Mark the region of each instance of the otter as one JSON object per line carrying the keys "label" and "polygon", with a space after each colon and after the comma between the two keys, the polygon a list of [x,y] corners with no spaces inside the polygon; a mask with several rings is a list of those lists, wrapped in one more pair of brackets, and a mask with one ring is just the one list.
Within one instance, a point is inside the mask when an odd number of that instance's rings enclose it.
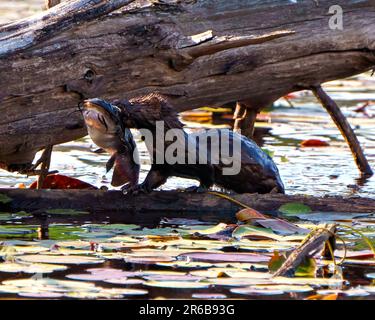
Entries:
{"label": "otter", "polygon": [[[129,100],[116,100],[112,103],[120,109],[119,119],[125,127],[138,129],[144,136],[151,132],[153,140],[146,145],[151,157],[152,165],[144,182],[136,186],[127,184],[123,188],[124,193],[150,192],[164,184],[168,178],[173,176],[198,180],[200,183],[199,187],[188,188],[189,191],[205,191],[214,185],[239,193],[268,193],[273,192],[284,193],[284,186],[280,177],[278,169],[272,159],[251,140],[230,130],[225,133],[229,143],[229,148],[234,151],[234,144],[241,145],[240,154],[235,157],[230,157],[221,153],[216,162],[212,160],[211,147],[221,150],[224,146],[221,139],[212,140],[207,131],[189,134],[183,130],[183,125],[179,120],[178,115],[168,100],[162,95],[154,93]],[[158,121],[163,121],[165,135],[170,129],[177,129],[185,143],[184,162],[171,164],[165,162],[157,163],[158,156],[164,156],[168,148],[176,141],[163,141],[163,148],[157,148],[157,125]],[[191,154],[191,149],[195,150],[197,154],[205,154],[207,161],[202,163],[190,163],[186,161]],[[239,171],[233,175],[224,174],[230,160],[235,161],[239,162]],[[217,130],[217,135],[221,138],[224,134],[223,130]],[[197,140],[205,140],[208,144],[202,146]],[[193,149],[187,148],[193,144]]]}

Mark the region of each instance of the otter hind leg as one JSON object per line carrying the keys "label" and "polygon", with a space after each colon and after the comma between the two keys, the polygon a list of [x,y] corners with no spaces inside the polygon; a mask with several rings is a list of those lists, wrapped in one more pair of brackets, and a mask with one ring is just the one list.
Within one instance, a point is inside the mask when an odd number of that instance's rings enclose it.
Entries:
{"label": "otter hind leg", "polygon": [[214,169],[210,164],[209,166],[205,166],[200,168],[197,171],[197,176],[199,180],[200,184],[199,186],[193,186],[185,189],[186,192],[192,192],[201,193],[206,192],[213,186],[214,182]]}
{"label": "otter hind leg", "polygon": [[203,193],[208,191],[209,189],[210,188],[205,186],[201,184],[198,186],[192,186],[185,189],[184,192],[188,192]]}

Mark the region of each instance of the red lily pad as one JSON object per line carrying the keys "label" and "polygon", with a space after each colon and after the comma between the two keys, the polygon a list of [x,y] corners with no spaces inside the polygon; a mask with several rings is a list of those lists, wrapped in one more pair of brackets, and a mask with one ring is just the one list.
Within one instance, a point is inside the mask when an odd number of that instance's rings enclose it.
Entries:
{"label": "red lily pad", "polygon": [[304,147],[324,147],[329,146],[329,143],[318,139],[309,139],[301,142],[301,146]]}
{"label": "red lily pad", "polygon": [[[70,177],[58,174],[51,174],[53,175],[48,175],[44,181],[43,184],[42,188],[45,189],[97,189],[96,187],[90,184],[75,178]],[[37,185],[36,181],[31,184],[29,188],[32,189],[36,189]]]}

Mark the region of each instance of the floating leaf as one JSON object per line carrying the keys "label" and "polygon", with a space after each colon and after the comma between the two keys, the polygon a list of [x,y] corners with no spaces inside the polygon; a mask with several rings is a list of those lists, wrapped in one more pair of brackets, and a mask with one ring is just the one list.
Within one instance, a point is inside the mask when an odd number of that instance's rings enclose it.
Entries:
{"label": "floating leaf", "polygon": [[273,157],[275,153],[275,152],[265,148],[262,148],[262,151],[266,153],[269,157],[273,158]]}
{"label": "floating leaf", "polygon": [[274,289],[261,289],[259,288],[257,289],[253,287],[248,287],[250,288],[239,288],[231,289],[229,290],[233,293],[245,295],[280,295],[284,294],[284,291],[276,288]]}
{"label": "floating leaf", "polygon": [[239,288],[231,289],[230,291],[234,293],[248,295],[279,295],[285,293],[292,293],[290,292],[301,293],[310,292],[314,290],[311,286],[303,285],[258,285],[256,286],[252,286],[245,288]]}
{"label": "floating leaf", "polygon": [[343,291],[342,293],[347,296],[358,296],[358,297],[362,296],[366,296],[370,295],[370,293],[362,288],[360,287],[356,287],[358,288],[352,288],[348,290]]}
{"label": "floating leaf", "polygon": [[251,253],[222,253],[200,252],[193,252],[189,253],[183,254],[178,257],[180,259],[186,259],[195,261],[212,262],[251,262],[269,262],[270,257],[264,255]]}
{"label": "floating leaf", "polygon": [[176,289],[194,289],[207,288],[211,285],[208,283],[199,282],[187,281],[148,281],[144,283],[145,286],[158,287]]}
{"label": "floating leaf", "polygon": [[78,233],[83,232],[86,230],[84,228],[70,225],[50,224],[48,228],[49,239],[58,240],[78,240],[79,238]]}
{"label": "floating leaf", "polygon": [[102,281],[115,278],[118,279],[127,279],[126,276],[126,271],[122,274],[118,274],[106,273],[102,272],[104,273],[78,274],[70,274],[66,275],[66,278],[74,280],[91,281]]}
{"label": "floating leaf", "polygon": [[53,255],[27,255],[23,256],[17,257],[17,261],[23,262],[38,263],[62,264],[95,264],[102,263],[105,261],[103,260],[95,257],[81,256],[73,256]]}
{"label": "floating leaf", "polygon": [[285,163],[288,162],[289,162],[289,160],[287,156],[284,155],[280,157],[281,162]]}
{"label": "floating leaf", "polygon": [[338,294],[332,294],[326,295],[316,294],[311,296],[310,296],[305,299],[306,300],[337,300],[338,296]]}
{"label": "floating leaf", "polygon": [[243,225],[239,226],[233,231],[232,236],[238,239],[245,238],[243,237],[254,239],[265,239],[282,240],[282,237],[273,233],[274,232],[270,229],[262,228],[249,225]]}
{"label": "floating leaf", "polygon": [[34,298],[45,298],[47,299],[60,298],[64,297],[64,294],[53,292],[18,292],[18,295],[23,297]]}
{"label": "floating leaf", "polygon": [[282,205],[278,210],[278,211],[287,215],[294,215],[298,214],[309,213],[312,211],[310,207],[301,203],[289,203]]}
{"label": "floating leaf", "polygon": [[268,266],[269,271],[272,272],[276,272],[283,264],[286,260],[287,259],[285,255],[280,255],[278,251],[277,252],[275,249],[274,254],[269,261]]}
{"label": "floating leaf", "polygon": [[0,193],[0,203],[6,204],[12,202],[13,200],[13,199],[4,194]]}
{"label": "floating leaf", "polygon": [[161,262],[155,263],[159,266],[174,268],[187,268],[191,269],[196,268],[208,268],[213,266],[213,264],[205,262],[193,261],[186,261],[180,260],[182,261],[165,262]]}
{"label": "floating leaf", "polygon": [[47,215],[48,214],[55,215],[83,215],[90,214],[89,212],[85,211],[79,211],[71,209],[48,209],[50,210],[46,210]]}
{"label": "floating leaf", "polygon": [[324,147],[329,146],[329,143],[318,139],[309,139],[301,142],[301,146],[304,147]]}
{"label": "floating leaf", "polygon": [[117,278],[109,278],[111,279],[107,279],[103,280],[104,282],[112,284],[123,285],[142,285],[144,282],[144,280],[138,279]]}
{"label": "floating leaf", "polygon": [[302,285],[321,286],[342,286],[345,282],[346,281],[342,279],[330,278],[318,278],[298,277],[294,278],[282,277],[277,277],[272,279],[272,281],[276,284],[285,284],[292,285],[290,284]]}
{"label": "floating leaf", "polygon": [[311,231],[307,229],[304,229],[296,225],[286,221],[279,219],[260,219],[262,220],[257,220],[257,224],[261,225],[262,227],[270,229],[277,234],[284,235],[303,234],[307,234]]}
{"label": "floating leaf", "polygon": [[161,255],[159,256],[148,257],[138,256],[140,257],[134,256],[129,256],[124,258],[125,262],[129,263],[146,264],[154,264],[158,262],[169,262],[174,260],[175,259],[171,257],[166,255],[162,256]]}
{"label": "floating leaf", "polygon": [[269,279],[255,278],[227,278],[221,277],[223,278],[210,278],[205,281],[209,283],[216,286],[231,287],[241,287],[253,285],[264,284],[269,284],[273,282]]}
{"label": "floating leaf", "polygon": [[192,298],[199,299],[207,300],[216,299],[225,299],[228,297],[224,294],[212,293],[194,293],[192,296]]}
{"label": "floating leaf", "polygon": [[[78,179],[66,176],[59,174],[51,174],[53,175],[48,175],[45,179],[42,188],[45,189],[93,189],[91,190],[97,189],[96,187],[88,183],[82,181]],[[37,187],[37,181],[36,181],[31,184],[29,188],[32,189],[36,189]]]}
{"label": "floating leaf", "polygon": [[228,267],[226,268],[212,268],[205,270],[203,270],[191,271],[190,274],[196,276],[204,278],[220,278],[224,277],[235,278],[239,278],[262,279],[269,279],[271,276],[271,274],[264,272],[257,272],[241,269]]}
{"label": "floating leaf", "polygon": [[18,220],[20,219],[32,217],[32,215],[27,213],[23,211],[19,211],[21,212],[14,213],[10,213],[4,212],[5,213],[0,213],[0,221]]}
{"label": "floating leaf", "polygon": [[153,275],[144,275],[143,278],[149,281],[178,281],[178,282],[182,281],[186,281],[186,282],[190,281],[197,282],[195,281],[200,281],[204,279],[204,277],[201,277],[187,274],[175,275],[161,275],[155,274]]}
{"label": "floating leaf", "polygon": [[237,220],[241,221],[242,222],[247,222],[251,220],[258,219],[266,219],[270,218],[262,214],[256,210],[251,208],[246,208],[237,212],[236,215]]}
{"label": "floating leaf", "polygon": [[311,221],[326,222],[344,220],[350,220],[355,218],[366,217],[371,217],[375,216],[373,214],[359,213],[347,213],[327,212],[319,212],[315,213],[307,213],[309,214],[299,213],[293,214],[294,216],[299,218],[299,219]]}
{"label": "floating leaf", "polygon": [[15,226],[6,226],[2,225],[1,227],[0,225],[0,235],[3,237],[7,237],[24,236],[28,235],[35,234],[36,230],[35,227],[31,227],[28,229],[27,230],[26,226],[19,227]]}
{"label": "floating leaf", "polygon": [[62,265],[44,264],[29,264],[9,263],[1,263],[0,266],[0,272],[15,273],[17,273],[21,272],[34,274],[37,273],[51,273],[57,271],[62,271],[67,269],[67,267]]}

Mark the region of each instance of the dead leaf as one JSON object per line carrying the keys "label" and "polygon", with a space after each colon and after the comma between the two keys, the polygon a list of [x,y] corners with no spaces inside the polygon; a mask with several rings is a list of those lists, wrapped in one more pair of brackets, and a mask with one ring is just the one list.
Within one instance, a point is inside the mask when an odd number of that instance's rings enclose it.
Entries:
{"label": "dead leaf", "polygon": [[268,219],[269,217],[265,215],[262,214],[256,210],[251,208],[246,208],[237,212],[236,215],[237,220],[241,221],[242,222],[248,222],[255,219]]}
{"label": "dead leaf", "polygon": [[[58,174],[51,174],[53,175],[48,175],[45,180],[42,187],[44,189],[97,189],[96,187],[88,183],[82,181],[78,179]],[[31,184],[29,188],[32,189],[36,189],[37,185],[36,181]]]}
{"label": "dead leaf", "polygon": [[304,147],[322,147],[329,146],[329,143],[326,142],[318,139],[309,139],[301,142],[301,146]]}

